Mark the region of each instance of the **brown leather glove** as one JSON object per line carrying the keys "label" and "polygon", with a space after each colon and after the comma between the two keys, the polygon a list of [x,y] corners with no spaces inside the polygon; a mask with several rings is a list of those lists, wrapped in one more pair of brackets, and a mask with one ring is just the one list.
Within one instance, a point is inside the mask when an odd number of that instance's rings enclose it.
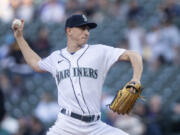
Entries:
{"label": "brown leather glove", "polygon": [[110,107],[110,108],[113,112],[117,112],[119,114],[128,114],[132,109],[136,101],[140,96],[142,90],[141,85],[141,84],[137,82],[132,81],[130,82],[129,82],[124,86],[122,90],[119,90],[116,96],[112,102],[109,107]]}

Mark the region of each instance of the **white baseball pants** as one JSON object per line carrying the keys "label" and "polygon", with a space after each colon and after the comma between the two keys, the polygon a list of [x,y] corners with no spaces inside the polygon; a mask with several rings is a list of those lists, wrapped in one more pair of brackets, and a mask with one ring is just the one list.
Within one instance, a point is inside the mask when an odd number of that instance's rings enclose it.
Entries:
{"label": "white baseball pants", "polygon": [[58,118],[54,125],[51,127],[47,133],[47,135],[129,135],[129,134],[117,128],[111,127],[111,126],[106,124],[100,120],[93,122],[88,123],[71,117],[63,114],[59,113]]}

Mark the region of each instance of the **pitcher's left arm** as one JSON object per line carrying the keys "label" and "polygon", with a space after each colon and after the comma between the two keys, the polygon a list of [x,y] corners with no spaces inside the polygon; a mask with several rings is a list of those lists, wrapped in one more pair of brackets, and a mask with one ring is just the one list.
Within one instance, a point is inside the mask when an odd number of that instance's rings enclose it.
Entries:
{"label": "pitcher's left arm", "polygon": [[119,58],[118,60],[121,61],[130,61],[133,69],[133,76],[131,80],[131,81],[135,81],[140,83],[142,73],[143,69],[143,65],[142,56],[138,53],[134,51],[126,50]]}

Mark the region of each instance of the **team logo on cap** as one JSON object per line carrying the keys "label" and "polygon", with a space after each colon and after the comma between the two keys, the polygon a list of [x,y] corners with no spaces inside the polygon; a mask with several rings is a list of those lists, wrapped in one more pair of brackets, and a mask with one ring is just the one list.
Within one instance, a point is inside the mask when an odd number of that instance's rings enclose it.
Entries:
{"label": "team logo on cap", "polygon": [[82,16],[85,22],[87,21],[87,17],[83,14]]}

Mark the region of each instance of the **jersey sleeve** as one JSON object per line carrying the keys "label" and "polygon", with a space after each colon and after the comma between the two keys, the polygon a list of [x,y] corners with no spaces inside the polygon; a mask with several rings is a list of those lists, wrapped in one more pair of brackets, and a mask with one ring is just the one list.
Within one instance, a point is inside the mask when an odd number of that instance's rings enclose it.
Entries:
{"label": "jersey sleeve", "polygon": [[106,70],[110,70],[109,69],[115,62],[117,62],[119,57],[124,53],[126,49],[118,48],[116,48],[108,46],[103,46],[104,51],[105,55],[105,62]]}
{"label": "jersey sleeve", "polygon": [[53,61],[52,57],[53,59],[53,54],[52,54],[47,57],[42,59],[38,62],[38,66],[43,70],[51,73],[52,75],[54,73],[53,68],[54,70],[53,66],[54,67]]}

